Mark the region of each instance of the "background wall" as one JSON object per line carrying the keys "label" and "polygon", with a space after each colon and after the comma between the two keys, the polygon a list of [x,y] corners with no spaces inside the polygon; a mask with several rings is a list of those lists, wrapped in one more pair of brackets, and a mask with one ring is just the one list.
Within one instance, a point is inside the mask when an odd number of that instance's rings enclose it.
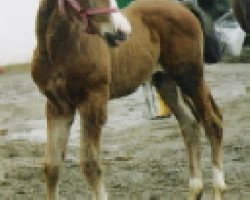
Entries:
{"label": "background wall", "polygon": [[0,65],[22,62],[29,62],[31,58],[32,52],[34,48],[35,42],[35,18],[39,3],[39,0],[1,0],[0,11]]}

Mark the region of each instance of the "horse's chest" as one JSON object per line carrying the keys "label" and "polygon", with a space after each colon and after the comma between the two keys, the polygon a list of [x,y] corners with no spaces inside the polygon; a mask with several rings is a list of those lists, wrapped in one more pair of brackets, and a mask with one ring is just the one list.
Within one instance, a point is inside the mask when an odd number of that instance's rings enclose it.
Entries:
{"label": "horse's chest", "polygon": [[87,84],[81,84],[81,80],[73,75],[64,73],[59,71],[60,72],[55,72],[48,77],[46,86],[43,91],[47,97],[48,98],[52,101],[58,104],[63,104],[65,103],[70,105],[74,105],[78,104],[82,101],[83,101],[86,95],[87,88]]}

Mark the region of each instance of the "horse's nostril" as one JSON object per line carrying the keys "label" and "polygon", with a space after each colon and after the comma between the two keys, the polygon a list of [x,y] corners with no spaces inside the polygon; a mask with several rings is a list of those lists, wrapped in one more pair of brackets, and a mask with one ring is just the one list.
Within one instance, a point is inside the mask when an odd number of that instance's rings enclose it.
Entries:
{"label": "horse's nostril", "polygon": [[110,46],[114,47],[118,45],[120,41],[121,42],[126,41],[128,37],[127,38],[127,34],[121,31],[117,31],[116,33],[112,33],[108,32],[104,33],[104,37]]}
{"label": "horse's nostril", "polygon": [[117,46],[117,42],[116,41],[117,39],[115,34],[109,33],[105,33],[104,36],[106,40],[110,47],[111,46],[113,47]]}
{"label": "horse's nostril", "polygon": [[124,41],[127,40],[127,34],[123,32],[120,30],[118,30],[116,34],[116,39],[120,41]]}

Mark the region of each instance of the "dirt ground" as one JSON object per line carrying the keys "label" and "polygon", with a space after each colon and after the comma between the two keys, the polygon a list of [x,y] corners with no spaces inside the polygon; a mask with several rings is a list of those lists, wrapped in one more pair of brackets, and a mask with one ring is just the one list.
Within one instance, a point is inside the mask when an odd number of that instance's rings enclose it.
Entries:
{"label": "dirt ground", "polygon": [[[111,101],[109,105],[109,120],[103,131],[102,144],[102,160],[105,177],[105,181],[109,195],[109,200],[182,200],[187,192],[188,186],[188,174],[185,150],[177,123],[174,117],[168,119],[152,120],[148,119],[147,110],[142,91],[140,88],[135,94],[118,100]],[[28,72],[17,72],[14,71],[0,75],[0,108],[1,112],[0,123],[0,200],[37,200],[46,199],[46,194],[42,168],[42,163],[44,152],[44,144],[46,140],[46,126],[44,112],[44,104],[45,100],[34,85]],[[224,196],[224,200],[250,200],[250,194],[250,69],[250,64],[219,64],[206,67],[206,77],[219,104],[223,108],[225,129],[224,138],[224,147],[225,155],[224,160],[226,181],[228,185],[228,190]],[[72,129],[69,148],[65,163],[65,168],[62,173],[60,185],[60,200],[75,200],[90,199],[90,194],[88,186],[82,178],[79,166],[79,119],[78,115]],[[202,199],[210,200],[212,192],[212,179],[209,144],[203,135],[202,141],[203,147],[202,160],[205,191]]]}

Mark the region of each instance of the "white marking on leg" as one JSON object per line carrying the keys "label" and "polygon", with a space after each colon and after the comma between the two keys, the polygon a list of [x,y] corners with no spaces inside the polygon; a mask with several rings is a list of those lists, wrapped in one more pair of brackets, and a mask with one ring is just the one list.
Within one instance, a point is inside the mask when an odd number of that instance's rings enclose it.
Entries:
{"label": "white marking on leg", "polygon": [[103,200],[108,200],[108,195],[105,188],[103,184],[102,183],[98,191],[98,194],[94,193],[95,192],[92,193],[93,199],[94,200],[100,200],[98,199]]}
{"label": "white marking on leg", "polygon": [[101,199],[104,200],[108,200],[108,196],[105,188],[103,184],[102,183],[101,190]]}
{"label": "white marking on leg", "polygon": [[189,192],[188,199],[190,200],[197,199],[198,196],[202,193],[203,187],[203,183],[201,178],[190,178],[189,181]]}
{"label": "white marking on leg", "polygon": [[203,186],[202,180],[199,178],[190,178],[189,181],[189,187],[192,188],[197,188],[201,189]]}
{"label": "white marking on leg", "polygon": [[[126,17],[119,11],[118,12],[112,13],[111,14],[111,20],[114,27],[117,32],[119,30],[129,35],[131,34],[132,30],[131,24],[130,23]],[[110,6],[111,8],[115,8],[119,9],[118,8],[117,4],[115,0],[109,0],[110,2]]]}
{"label": "white marking on leg", "polygon": [[226,188],[226,186],[225,182],[224,175],[223,171],[222,171],[216,167],[213,167],[213,186],[215,187],[222,188]]}

